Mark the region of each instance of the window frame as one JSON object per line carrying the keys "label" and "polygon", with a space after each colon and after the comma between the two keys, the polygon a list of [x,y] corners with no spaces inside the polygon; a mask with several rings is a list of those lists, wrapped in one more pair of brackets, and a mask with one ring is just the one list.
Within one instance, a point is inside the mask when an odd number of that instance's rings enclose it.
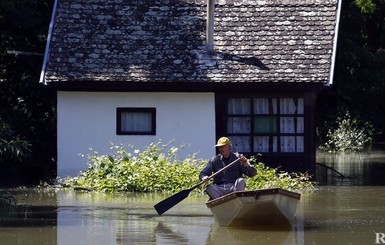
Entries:
{"label": "window frame", "polygon": [[[298,154],[305,154],[306,150],[306,138],[307,138],[305,130],[300,133],[296,132],[292,133],[285,133],[281,131],[281,118],[290,117],[295,118],[295,125],[297,125],[297,118],[302,116],[303,125],[306,125],[305,98],[304,95],[289,95],[264,95],[226,96],[224,104],[226,108],[224,112],[225,123],[226,127],[224,128],[226,133],[230,138],[235,137],[248,137],[249,139],[250,152],[243,152],[246,153],[257,153],[254,144],[255,137],[268,137],[269,140],[268,151],[260,153],[271,154],[289,154],[293,155]],[[257,115],[254,110],[255,102],[257,98],[264,98],[269,100],[273,99],[277,99],[277,112],[270,114],[261,114]],[[288,98],[297,100],[302,98],[303,102],[302,113],[287,114],[282,112],[280,108],[281,99]],[[262,118],[276,117],[276,132],[255,132],[254,123],[257,117]],[[228,119],[235,117],[250,118],[250,132],[246,133],[238,133],[228,127]],[[231,99],[249,99],[250,113],[234,114],[229,111],[228,106]],[[281,146],[281,141],[283,137],[293,136],[296,141],[298,137],[302,137],[302,149],[301,151],[297,142],[295,142],[295,151],[285,151]],[[276,151],[273,150],[274,146],[270,144],[274,137],[276,137]]]}
{"label": "window frame", "polygon": [[[117,107],[116,110],[116,134],[119,135],[156,135],[156,108],[150,107]],[[122,117],[122,113],[137,113],[135,112],[149,113],[151,116],[151,130],[147,131],[122,131],[122,122],[121,124]]]}

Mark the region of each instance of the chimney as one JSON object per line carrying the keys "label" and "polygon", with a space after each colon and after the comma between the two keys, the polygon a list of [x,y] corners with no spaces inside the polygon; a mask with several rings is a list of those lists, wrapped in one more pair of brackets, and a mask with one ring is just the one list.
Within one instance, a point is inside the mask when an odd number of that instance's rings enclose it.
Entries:
{"label": "chimney", "polygon": [[206,42],[207,52],[210,54],[214,53],[214,16],[215,0],[207,0],[207,14],[206,33]]}

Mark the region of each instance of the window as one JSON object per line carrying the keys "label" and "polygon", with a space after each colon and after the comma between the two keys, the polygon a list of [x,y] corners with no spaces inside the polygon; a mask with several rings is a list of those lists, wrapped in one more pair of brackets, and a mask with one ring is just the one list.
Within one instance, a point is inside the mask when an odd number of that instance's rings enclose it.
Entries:
{"label": "window", "polygon": [[117,135],[156,135],[156,108],[117,108]]}
{"label": "window", "polygon": [[269,97],[267,98],[229,98],[227,105],[227,133],[231,139],[236,150],[242,152],[272,152],[293,153],[304,152],[304,98],[283,98]]}

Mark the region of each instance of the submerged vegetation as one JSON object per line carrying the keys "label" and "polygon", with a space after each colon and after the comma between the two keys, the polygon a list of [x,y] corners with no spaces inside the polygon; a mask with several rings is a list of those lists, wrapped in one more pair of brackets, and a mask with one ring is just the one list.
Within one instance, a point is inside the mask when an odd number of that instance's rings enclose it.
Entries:
{"label": "submerged vegetation", "polygon": [[374,129],[373,125],[369,122],[363,121],[357,118],[352,117],[348,112],[343,116],[337,117],[336,121],[332,123],[325,128],[329,128],[326,135],[326,139],[324,144],[319,147],[322,150],[333,153],[344,152],[357,152],[361,151],[370,146],[373,140]]}
{"label": "submerged vegetation", "polygon": [[28,158],[31,151],[30,149],[30,145],[27,141],[23,139],[18,135],[16,135],[10,124],[4,123],[0,116],[0,166],[19,163],[23,161],[26,158]]}
{"label": "submerged vegetation", "polygon": [[[95,151],[91,151],[87,156],[89,163],[88,169],[77,176],[73,178],[66,178],[64,181],[64,186],[79,187],[90,189],[102,192],[116,192],[120,191],[137,192],[174,192],[189,188],[198,182],[198,176],[206,161],[193,155],[183,159],[178,159],[178,151],[184,147],[173,147],[168,144],[163,144],[160,142],[151,144],[142,151],[129,144],[128,148],[133,152],[128,152],[124,146],[112,146],[113,154],[105,155],[100,155]],[[267,167],[262,163],[257,163],[256,159],[252,157],[251,161],[256,167],[258,172],[256,176],[247,180],[248,185],[248,189],[255,189],[279,187],[290,190],[303,190],[309,188],[313,188],[313,182],[310,181],[310,176],[301,173],[291,174]],[[200,193],[203,193],[203,185],[198,188]]]}
{"label": "submerged vegetation", "polygon": [[251,178],[247,178],[247,188],[250,189],[280,188],[288,190],[297,190],[301,191],[314,189],[315,183],[311,181],[311,176],[306,173],[290,173],[282,171],[279,171],[279,169],[271,168],[260,162],[258,163],[251,158],[251,162],[255,161],[254,162],[254,166],[257,170],[257,175]]}
{"label": "submerged vegetation", "polygon": [[0,208],[3,207],[12,207],[16,205],[16,200],[14,196],[12,195],[7,191],[0,191]]}

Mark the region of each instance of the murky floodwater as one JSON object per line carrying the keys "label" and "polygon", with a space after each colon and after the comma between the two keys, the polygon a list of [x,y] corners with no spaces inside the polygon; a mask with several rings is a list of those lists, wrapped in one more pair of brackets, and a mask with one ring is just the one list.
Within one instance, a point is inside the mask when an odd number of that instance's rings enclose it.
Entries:
{"label": "murky floodwater", "polygon": [[[317,166],[317,181],[322,185],[385,185],[385,151],[374,151],[369,153],[363,153],[343,154],[335,155],[318,152],[317,155],[317,161],[320,165]],[[325,166],[329,167],[329,169],[324,167]]]}
{"label": "murky floodwater", "polygon": [[[0,210],[0,244],[8,245],[19,244],[41,245],[48,244],[74,245],[83,244],[98,245],[121,244],[189,244],[193,245],[256,244],[376,244],[376,237],[380,239],[385,232],[385,187],[376,182],[373,186],[353,185],[357,182],[369,183],[364,174],[353,169],[348,169],[345,164],[334,164],[332,168],[346,176],[353,176],[350,178],[337,180],[334,184],[340,181],[341,185],[321,186],[312,193],[303,193],[297,211],[297,217],[295,225],[292,230],[278,230],[268,226],[265,230],[249,228],[234,228],[218,227],[209,209],[205,205],[206,197],[190,196],[161,216],[157,215],[152,205],[168,197],[167,195],[143,194],[116,194],[112,195],[93,193],[86,193],[60,189],[29,189],[12,191],[17,197],[19,208],[11,210]],[[335,181],[335,178],[326,177],[326,181]],[[364,173],[366,167],[359,167]],[[381,174],[375,172],[372,176],[377,176]],[[379,178],[383,179],[384,171]]]}
{"label": "murky floodwater", "polygon": [[213,217],[204,204],[206,198],[191,196],[161,216],[157,215],[153,207],[156,202],[163,200],[164,196],[137,194],[104,195],[95,193],[80,193],[72,191],[58,190],[40,190],[18,191],[19,203],[27,205],[20,210],[1,214],[3,217],[0,222],[0,244],[29,244],[33,245],[54,244],[96,244],[190,244],[194,245],[205,244],[339,244],[374,244],[377,233],[385,233],[385,196],[384,187],[378,186],[369,187],[355,186],[329,186],[320,188],[312,193],[303,194],[297,214],[297,221],[293,230],[276,230],[268,228],[264,230],[253,230],[253,228],[232,228],[218,227]]}

